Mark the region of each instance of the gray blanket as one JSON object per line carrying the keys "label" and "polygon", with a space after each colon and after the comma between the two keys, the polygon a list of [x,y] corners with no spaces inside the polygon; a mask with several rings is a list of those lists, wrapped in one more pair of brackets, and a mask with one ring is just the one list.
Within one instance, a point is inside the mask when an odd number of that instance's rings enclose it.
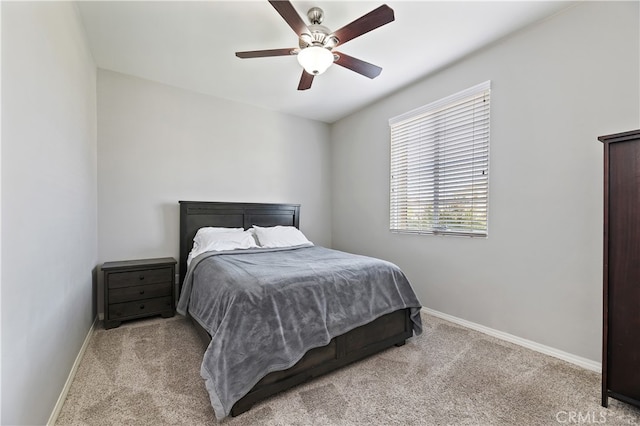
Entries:
{"label": "gray blanket", "polygon": [[414,332],[417,336],[423,331],[419,311],[421,305],[402,271],[394,264],[374,258],[350,254],[317,246],[281,249],[256,249],[236,251],[203,253],[191,262],[185,278],[177,310],[184,315],[188,312],[213,338],[205,353],[201,370],[217,418],[222,419],[228,415],[234,403],[247,394],[256,383],[269,372],[287,369],[292,366],[310,349],[327,345],[331,339],[386,314],[402,308],[410,308]]}

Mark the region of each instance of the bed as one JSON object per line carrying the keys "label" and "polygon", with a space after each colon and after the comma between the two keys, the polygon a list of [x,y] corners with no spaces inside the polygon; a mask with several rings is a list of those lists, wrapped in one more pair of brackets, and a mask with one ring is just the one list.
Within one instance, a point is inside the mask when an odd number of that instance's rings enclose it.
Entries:
{"label": "bed", "polygon": [[[316,246],[299,246],[287,248],[236,250],[232,252],[205,253],[191,260],[191,268],[186,263],[197,231],[204,227],[242,228],[284,226],[299,228],[300,205],[290,204],[235,203],[180,201],[179,312],[189,316],[200,335],[208,345],[201,371],[217,418],[236,416],[248,410],[257,402],[287,389],[393,346],[403,346],[407,338],[421,333],[420,304],[404,275],[395,265],[375,259],[348,254]],[[364,315],[345,320],[343,312],[336,310],[340,300],[325,288],[295,285],[295,276],[288,273],[296,264],[318,265],[308,269],[340,268],[346,260],[345,272],[352,265],[372,271],[383,270],[390,266],[392,271],[375,272],[374,278],[362,276],[366,288],[382,274],[391,274],[394,282],[388,290],[371,289],[377,297],[364,296],[373,308]],[[279,307],[275,321],[280,328],[299,338],[283,343],[284,338],[275,332],[271,335],[264,331],[263,323],[273,322],[270,315],[255,321],[251,318],[263,311],[255,306],[271,305],[296,300],[294,310],[307,299],[316,304],[293,314]],[[258,277],[261,284],[246,285],[249,290],[228,298],[220,293],[224,287],[236,287],[235,282],[226,283],[227,276]],[[212,288],[211,307],[205,304],[202,288]],[[317,310],[319,318],[327,323],[321,325],[304,318]],[[283,349],[287,353],[272,361],[271,346]],[[255,347],[262,345],[255,355],[244,341],[252,339]],[[298,293],[285,293],[281,290],[287,276],[287,286]],[[344,275],[340,269],[335,269],[329,273],[319,270],[318,274]],[[281,282],[264,286],[268,276]],[[277,275],[268,267],[276,264],[279,268]],[[330,325],[334,318],[340,318],[339,326]],[[212,327],[209,317],[216,317],[218,322]],[[268,297],[269,303],[255,297],[258,292],[262,298]],[[235,327],[240,337],[230,336]],[[327,281],[320,275],[315,281]],[[231,303],[245,303],[237,308]],[[275,293],[264,293],[271,287]],[[319,294],[326,298],[318,302]],[[239,357],[245,364],[237,364]]]}

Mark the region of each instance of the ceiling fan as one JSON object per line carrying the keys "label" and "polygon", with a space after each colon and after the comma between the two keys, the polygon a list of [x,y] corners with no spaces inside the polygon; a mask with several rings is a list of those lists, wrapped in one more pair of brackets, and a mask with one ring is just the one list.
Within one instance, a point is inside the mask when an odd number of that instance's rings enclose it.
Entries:
{"label": "ceiling fan", "polygon": [[311,24],[307,26],[289,1],[283,0],[269,0],[270,3],[299,37],[299,48],[287,48],[264,50],[236,52],[236,56],[240,58],[249,58],[296,55],[299,62],[303,69],[302,75],[297,90],[306,90],[310,88],[315,76],[321,74],[333,63],[349,69],[372,79],[378,76],[383,69],[377,66],[332,49],[394,20],[394,12],[389,6],[383,5],[366,14],[343,27],[333,32],[321,24],[325,15],[321,9],[315,6],[308,11],[307,16]]}

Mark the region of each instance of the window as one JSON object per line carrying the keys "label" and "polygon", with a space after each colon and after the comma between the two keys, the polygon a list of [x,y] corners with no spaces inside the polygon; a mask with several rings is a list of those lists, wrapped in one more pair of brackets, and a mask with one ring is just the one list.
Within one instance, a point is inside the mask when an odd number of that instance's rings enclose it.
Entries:
{"label": "window", "polygon": [[464,91],[432,103],[389,120],[391,131],[390,198],[390,230],[394,232],[474,236],[487,236],[490,88],[490,80]]}

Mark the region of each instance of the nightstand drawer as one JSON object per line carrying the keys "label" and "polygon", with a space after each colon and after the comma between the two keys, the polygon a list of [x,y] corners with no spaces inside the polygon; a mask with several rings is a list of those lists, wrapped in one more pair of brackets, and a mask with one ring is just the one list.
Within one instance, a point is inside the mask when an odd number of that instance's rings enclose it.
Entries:
{"label": "nightstand drawer", "polygon": [[112,289],[109,293],[109,302],[110,304],[134,301],[143,299],[147,299],[165,296],[171,296],[172,290],[172,286],[170,282],[165,283],[146,285],[142,285]]}
{"label": "nightstand drawer", "polygon": [[169,257],[159,258],[106,262],[101,266],[104,274],[104,325],[105,329],[117,327],[125,320],[141,318],[146,316],[161,315],[166,318],[175,315],[174,277],[176,260]]}
{"label": "nightstand drawer", "polygon": [[109,274],[108,285],[110,289],[160,283],[173,283],[173,268],[167,267],[168,268],[149,269],[120,272],[112,272]]}
{"label": "nightstand drawer", "polygon": [[173,309],[172,304],[172,299],[170,296],[164,297],[150,299],[146,299],[138,301],[123,303],[110,304],[108,308],[110,320],[114,320],[163,312],[164,311],[170,311]]}

